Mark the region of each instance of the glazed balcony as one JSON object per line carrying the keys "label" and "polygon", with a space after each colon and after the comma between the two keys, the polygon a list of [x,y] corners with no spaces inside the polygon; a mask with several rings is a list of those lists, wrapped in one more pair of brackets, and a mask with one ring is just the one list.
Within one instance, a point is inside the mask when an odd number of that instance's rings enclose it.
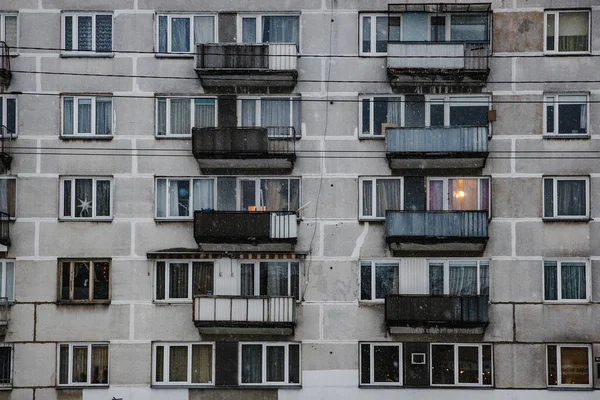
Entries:
{"label": "glazed balcony", "polygon": [[429,170],[468,169],[482,169],[485,165],[488,154],[488,127],[480,126],[476,127],[434,127],[412,128],[386,128],[386,153],[391,170],[425,169]]}
{"label": "glazed balcony", "polygon": [[385,230],[386,240],[392,251],[397,254],[432,254],[445,255],[460,254],[481,255],[485,249],[488,239],[488,211],[386,211]]}
{"label": "glazed balcony", "polygon": [[11,70],[10,61],[10,49],[8,45],[4,42],[0,40],[0,88],[7,88],[10,84],[12,75]]}
{"label": "glazed balcony", "polygon": [[2,125],[0,128],[0,172],[4,173],[8,172],[11,168],[11,164],[13,158],[11,154],[11,141],[13,137],[13,133],[9,131],[6,126]]}
{"label": "glazed balcony", "polygon": [[220,44],[196,44],[196,51],[195,68],[202,85],[208,91],[225,91],[230,88],[235,93],[239,87],[242,92],[248,88],[255,89],[259,92],[290,92],[296,85],[298,76],[297,65],[297,46],[293,44],[264,44],[232,43]]}
{"label": "glazed balcony", "polygon": [[207,295],[194,297],[193,310],[194,323],[201,334],[262,334],[293,335],[296,322],[296,299],[291,296],[240,296]]}

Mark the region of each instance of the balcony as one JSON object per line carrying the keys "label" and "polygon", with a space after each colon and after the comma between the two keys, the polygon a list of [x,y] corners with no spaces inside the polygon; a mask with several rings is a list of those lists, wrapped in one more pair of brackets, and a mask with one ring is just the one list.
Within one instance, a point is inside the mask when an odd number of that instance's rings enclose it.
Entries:
{"label": "balcony", "polygon": [[4,212],[0,212],[0,253],[8,251],[8,247],[11,247],[11,242],[9,232],[10,218],[9,214]]}
{"label": "balcony", "polygon": [[262,211],[258,212],[244,211],[194,211],[194,236],[197,243],[259,244],[264,243],[279,243],[295,245],[297,239],[297,215],[293,212],[274,212]]}
{"label": "balcony", "polygon": [[196,296],[193,302],[193,315],[194,323],[201,334],[262,334],[293,335],[296,322],[296,299],[291,296],[276,296],[272,297],[258,296]]}
{"label": "balcony", "polygon": [[10,304],[7,297],[0,297],[0,337],[2,337],[6,335],[9,323],[9,308]]}
{"label": "balcony", "polygon": [[0,173],[6,173],[11,169],[12,157],[10,149],[11,140],[13,136],[6,126],[2,125],[0,128]]}
{"label": "balcony", "polygon": [[296,135],[293,127],[270,127],[254,128],[224,127],[222,128],[193,128],[193,153],[202,170],[225,170],[231,173],[242,173],[247,170],[282,171],[292,171],[296,157],[295,146]]}
{"label": "balcony", "polygon": [[11,75],[10,58],[10,49],[8,45],[4,42],[0,40],[0,88],[6,89],[10,85],[12,74]]}
{"label": "balcony", "polygon": [[451,329],[457,332],[476,334],[482,334],[489,323],[488,308],[488,296],[478,295],[459,296],[455,295],[387,295],[385,299],[385,321],[391,333],[414,333],[418,329],[441,328]]}
{"label": "balcony", "polygon": [[297,65],[297,46],[293,44],[196,44],[196,50],[195,69],[205,90],[209,92],[222,92],[226,91],[243,93],[251,89],[258,92],[290,92],[296,85],[298,76]]}
{"label": "balcony", "polygon": [[480,126],[478,127],[442,127],[420,128],[387,128],[386,133],[386,153],[391,170],[397,170],[426,169],[430,170],[443,169],[482,169],[485,165],[488,154],[488,127]]}
{"label": "balcony", "polygon": [[488,211],[386,211],[385,230],[386,240],[393,252],[399,255],[423,254],[450,255],[481,255],[485,249],[488,239]]}

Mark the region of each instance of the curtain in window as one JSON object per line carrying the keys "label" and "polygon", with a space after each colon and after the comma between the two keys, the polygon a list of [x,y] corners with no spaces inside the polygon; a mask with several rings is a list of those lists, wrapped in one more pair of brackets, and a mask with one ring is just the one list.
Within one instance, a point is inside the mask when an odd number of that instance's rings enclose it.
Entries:
{"label": "curtain in window", "polygon": [[14,262],[7,261],[6,264],[6,287],[5,296],[8,300],[9,301],[14,301]]}
{"label": "curtain in window", "polygon": [[260,183],[261,189],[261,205],[266,205],[266,211],[288,211],[289,209],[288,201],[289,189],[289,183],[288,179],[262,179]]}
{"label": "curtain in window", "polygon": [[69,345],[60,345],[59,356],[60,361],[59,362],[59,384],[68,384],[69,362]]}
{"label": "curtain in window", "polygon": [[194,99],[194,106],[195,107],[194,114],[194,126],[198,128],[203,127],[215,127],[215,100],[211,99]]}
{"label": "curtain in window", "polygon": [[159,39],[159,52],[162,53],[166,53],[167,51],[168,35],[168,17],[166,16],[159,16],[159,26],[158,31],[159,31],[158,35]]}
{"label": "curtain in window", "polygon": [[166,280],[165,275],[165,261],[158,261],[156,264],[156,300],[165,300],[165,284]]}
{"label": "curtain in window", "polygon": [[263,24],[263,30],[262,43],[293,43],[297,45],[299,44],[299,17],[295,16],[264,16],[262,20]]}
{"label": "curtain in window", "polygon": [[194,39],[195,43],[214,43],[214,17],[210,16],[194,16]]}
{"label": "curtain in window", "polygon": [[556,183],[557,188],[558,214],[560,216],[586,216],[586,182],[582,180],[557,180]]}
{"label": "curtain in window", "polygon": [[590,384],[590,372],[589,370],[590,364],[588,347],[568,347],[564,346],[560,348],[560,364],[561,382],[564,384],[573,384],[586,385]]}
{"label": "curtain in window", "polygon": [[104,180],[98,180],[96,183],[96,216],[110,216],[110,181]]}
{"label": "curtain in window", "polygon": [[580,127],[580,132],[585,133],[587,132],[587,103],[586,105],[585,103],[580,105],[580,117],[579,115],[580,120],[580,124],[579,129]]}
{"label": "curtain in window", "polygon": [[478,179],[449,179],[448,183],[450,195],[449,198],[449,210],[478,210]]}
{"label": "curtain in window", "polygon": [[266,356],[267,374],[267,382],[285,382],[285,346],[267,346],[266,348],[267,352]]}
{"label": "curtain in window", "polygon": [[156,204],[157,212],[157,217],[166,217],[166,199],[167,187],[166,189],[167,184],[165,179],[158,179],[156,185],[157,183],[156,193],[157,197],[156,201],[157,205]]}
{"label": "curtain in window", "polygon": [[267,296],[288,296],[288,262],[260,262],[260,295]]}
{"label": "curtain in window", "polygon": [[262,383],[262,345],[242,345],[242,353],[241,357],[242,371],[242,383]]}
{"label": "curtain in window", "polygon": [[441,180],[429,180],[429,210],[444,210],[444,182]]}
{"label": "curtain in window", "polygon": [[240,296],[254,296],[255,293],[254,288],[254,264],[241,264],[241,289]]}
{"label": "curtain in window", "polygon": [[567,13],[559,13],[559,51],[588,51],[589,20],[589,12],[583,12],[579,13],[573,12]]}
{"label": "curtain in window", "polygon": [[190,52],[190,18],[171,18],[171,34],[172,38],[171,43],[171,52]]}
{"label": "curtain in window", "polygon": [[108,346],[102,345],[103,346],[94,345],[92,346],[91,373],[91,384],[104,384],[108,383]]}
{"label": "curtain in window", "polygon": [[242,43],[257,43],[256,32],[256,18],[252,17],[250,18],[242,18]]}
{"label": "curtain in window", "polygon": [[92,123],[92,101],[89,97],[84,99],[78,99],[78,108],[77,112],[78,118],[78,134],[88,134],[92,133],[91,129]]}
{"label": "curtain in window", "polygon": [[289,128],[292,124],[290,120],[290,99],[261,99],[261,126],[268,128],[268,133],[270,137],[282,136],[286,136],[290,135],[290,130]]}
{"label": "curtain in window", "polygon": [[7,46],[12,47],[17,47],[17,40],[18,36],[17,31],[17,16],[5,16],[5,22],[4,31],[5,33],[4,40]]}
{"label": "curtain in window", "polygon": [[165,136],[167,133],[167,124],[166,120],[167,116],[167,98],[157,98],[157,136]]}
{"label": "curtain in window", "polygon": [[212,382],[212,345],[192,345],[192,371],[191,383],[208,383]]}
{"label": "curtain in window", "polygon": [[401,210],[401,204],[402,184],[400,179],[378,179],[376,182],[376,191],[377,201],[376,208],[377,206],[376,215],[378,217],[385,217],[386,210]]}
{"label": "curtain in window", "polygon": [[377,299],[383,299],[388,294],[397,294],[399,291],[399,280],[398,265],[394,264],[385,264],[376,264],[375,295]]}
{"label": "curtain in window", "polygon": [[489,265],[486,263],[480,263],[480,268],[479,266],[480,274],[480,294],[483,295],[489,296]]}
{"label": "curtain in window", "polygon": [[191,109],[190,105],[191,103],[191,99],[170,99],[170,103],[171,109],[170,115],[171,119],[170,124],[170,135],[191,135]]}
{"label": "curtain in window", "polygon": [[214,293],[214,266],[212,262],[193,262],[192,292],[192,296],[201,295],[210,295]]}
{"label": "curtain in window", "polygon": [[189,180],[171,180],[169,185],[170,203],[170,207],[169,216],[181,216],[185,217],[190,215],[189,210],[190,184]]}
{"label": "curtain in window", "polygon": [[108,262],[93,262],[93,277],[94,281],[93,288],[93,300],[108,300],[109,298],[110,267]]}
{"label": "curtain in window", "polygon": [[204,210],[214,210],[214,181],[211,179],[195,179],[193,182],[193,206],[195,211]]}
{"label": "curtain in window", "polygon": [[92,51],[92,16],[80,16],[77,18],[78,26],[78,51]]}
{"label": "curtain in window", "polygon": [[581,263],[563,262],[561,265],[561,283],[562,299],[576,299],[581,300],[586,299],[586,271],[585,264]]}
{"label": "curtain in window", "polygon": [[112,100],[108,98],[97,98],[96,103],[96,134],[100,135],[111,134],[112,130]]}
{"label": "curtain in window", "polygon": [[188,346],[171,346],[169,349],[169,382],[183,382],[187,381],[188,357]]}
{"label": "curtain in window", "polygon": [[444,264],[429,264],[429,294],[434,295],[440,295],[444,294]]}
{"label": "curtain in window", "polygon": [[449,266],[449,294],[454,295],[477,295],[477,262],[469,263],[465,262],[459,263],[455,263],[451,262]]}
{"label": "curtain in window", "polygon": [[288,211],[297,211],[300,207],[300,179],[289,179],[289,204]]}
{"label": "curtain in window", "polygon": [[372,181],[366,180],[363,183],[363,189],[362,204],[363,208],[362,212],[364,216],[372,216],[373,205],[372,204]]}
{"label": "curtain in window", "polygon": [[241,127],[256,127],[256,101],[249,99],[241,99]]}
{"label": "curtain in window", "polygon": [[170,279],[169,286],[169,297],[172,298],[184,298],[184,299],[188,297],[188,263],[170,263],[169,266]]}
{"label": "curtain in window", "polygon": [[96,52],[112,52],[112,15],[96,15]]}
{"label": "curtain in window", "polygon": [[482,210],[488,210],[489,208],[489,180],[487,179],[481,179],[480,181],[479,179],[480,189],[480,205],[479,209]]}
{"label": "curtain in window", "polygon": [[400,98],[389,97],[391,98],[387,98],[387,119],[386,123],[395,124],[400,127],[401,123],[401,107],[402,103]]}
{"label": "curtain in window", "polygon": [[86,346],[78,347],[73,345],[72,352],[73,359],[72,366],[72,382],[75,383],[79,382],[83,383],[87,383],[88,379],[87,375],[88,371],[87,364],[87,357],[88,347]]}
{"label": "curtain in window", "polygon": [[544,261],[544,300],[557,300],[558,298],[557,270],[557,261]]}
{"label": "curtain in window", "polygon": [[93,201],[92,190],[92,185],[93,181],[90,179],[75,179],[75,206],[76,212],[75,217],[86,218],[92,218],[92,205]]}

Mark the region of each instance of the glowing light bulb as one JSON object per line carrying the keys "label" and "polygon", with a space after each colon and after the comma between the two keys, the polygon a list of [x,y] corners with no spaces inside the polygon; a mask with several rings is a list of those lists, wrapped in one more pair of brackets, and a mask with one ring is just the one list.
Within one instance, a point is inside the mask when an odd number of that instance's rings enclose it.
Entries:
{"label": "glowing light bulb", "polygon": [[465,196],[465,192],[461,190],[456,193],[455,197],[460,198],[464,198]]}

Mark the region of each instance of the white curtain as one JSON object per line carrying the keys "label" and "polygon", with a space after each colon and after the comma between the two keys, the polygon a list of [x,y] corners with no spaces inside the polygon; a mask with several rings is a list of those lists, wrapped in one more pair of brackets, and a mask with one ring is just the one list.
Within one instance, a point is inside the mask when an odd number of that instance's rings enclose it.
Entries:
{"label": "white curtain", "polygon": [[285,136],[289,136],[292,123],[290,120],[290,98],[286,99],[262,99],[261,104],[261,126],[268,128],[269,137]]}
{"label": "white curtain", "polygon": [[266,16],[262,18],[263,30],[262,43],[293,43],[297,45],[299,44],[299,16]]}
{"label": "white curtain", "polygon": [[91,129],[92,123],[92,98],[82,98],[78,100],[78,134],[88,134],[92,133]]}
{"label": "white curtain", "polygon": [[12,47],[17,47],[17,16],[14,16],[6,16],[5,19],[4,33],[5,33],[4,39],[7,46]]}
{"label": "white curtain", "polygon": [[73,134],[73,97],[65,97],[63,100],[63,135],[69,135]]}
{"label": "white curtain", "polygon": [[78,44],[77,49],[80,51],[92,51],[92,16],[77,16],[78,30]]}
{"label": "white curtain", "polygon": [[256,127],[256,100],[252,99],[241,99],[241,127]]}
{"label": "white curtain", "polygon": [[194,39],[195,43],[214,43],[214,17],[210,16],[194,16]]}
{"label": "white curtain", "polygon": [[194,119],[195,121],[194,126],[198,128],[203,127],[215,127],[215,100],[211,99],[194,99]]}
{"label": "white curtain", "polygon": [[165,136],[167,133],[167,121],[166,123],[167,115],[167,98],[157,98],[157,136]]}
{"label": "white curtain", "polygon": [[195,179],[193,182],[193,207],[194,211],[205,210],[214,210],[214,181],[211,179]]}
{"label": "white curtain", "polygon": [[399,98],[389,97],[391,98],[387,98],[387,123],[391,123],[395,124],[399,126],[401,125],[401,99]]}
{"label": "white curtain", "polygon": [[477,262],[462,262],[460,263],[450,263],[449,268],[449,294],[456,295],[477,295]]}
{"label": "white curtain", "polygon": [[112,100],[109,98],[96,98],[96,131],[95,133],[100,135],[111,134],[112,130]]}
{"label": "white curtain", "polygon": [[385,217],[386,210],[401,210],[402,182],[398,179],[379,179],[376,181],[377,201],[376,208],[377,206],[376,215],[378,217]]}
{"label": "white curtain", "polygon": [[175,99],[170,99],[171,112],[170,113],[170,135],[191,135],[191,103],[192,99]]}
{"label": "white curtain", "polygon": [[171,18],[171,34],[172,38],[171,45],[171,52],[190,52],[190,18]]}

